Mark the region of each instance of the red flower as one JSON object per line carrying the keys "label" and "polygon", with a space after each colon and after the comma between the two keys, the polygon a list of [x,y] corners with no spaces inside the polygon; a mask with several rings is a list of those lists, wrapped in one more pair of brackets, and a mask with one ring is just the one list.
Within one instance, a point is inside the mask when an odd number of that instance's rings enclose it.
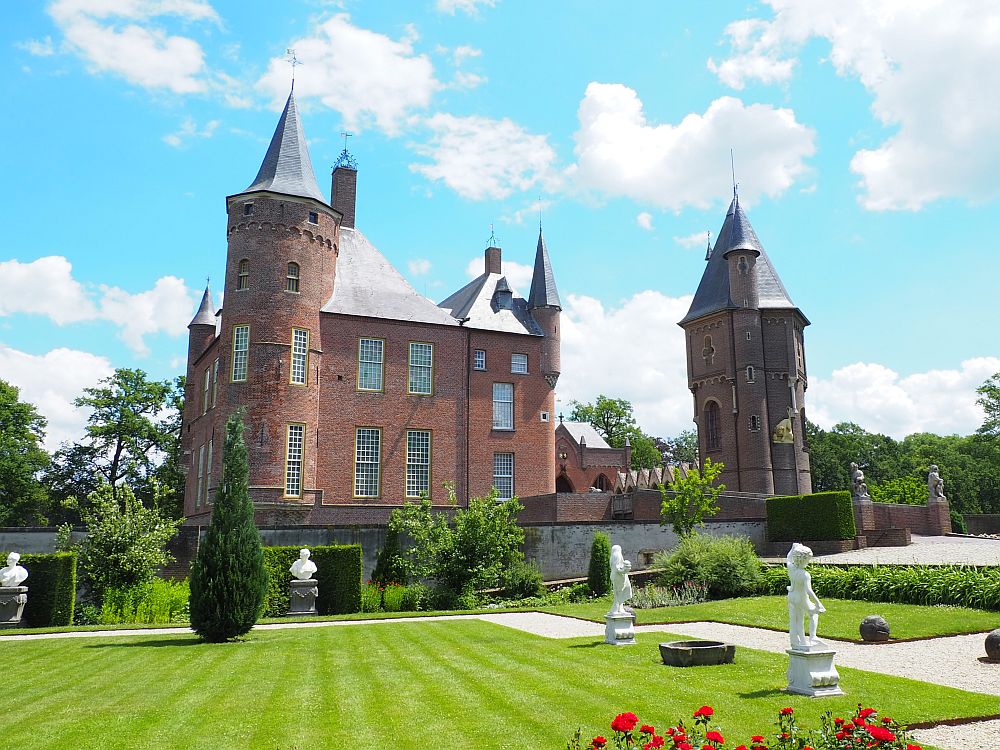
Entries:
{"label": "red flower", "polygon": [[751,741],[754,743],[760,743],[764,742],[764,737],[760,735],[755,735],[751,737]]}
{"label": "red flower", "polygon": [[919,745],[907,743],[906,750],[922,750],[922,747]]}
{"label": "red flower", "polygon": [[655,730],[652,726],[643,724],[640,728],[640,732],[642,733],[651,734],[649,735],[655,734]]}
{"label": "red flower", "polygon": [[867,719],[871,715],[876,713],[876,710],[871,708],[866,708],[858,711],[858,716],[863,719]]}
{"label": "red flower", "polygon": [[861,727],[865,725],[864,719],[859,717],[856,717],[852,719],[852,723],[856,726]]}
{"label": "red flower", "polygon": [[844,719],[838,717],[834,719],[834,724],[838,726],[844,724]]}
{"label": "red flower", "polygon": [[714,750],[713,746],[708,744],[704,744],[701,749],[702,750]]}
{"label": "red flower", "polygon": [[768,750],[766,746],[767,745],[760,744],[758,745],[753,745],[750,750]]}
{"label": "red flower", "polygon": [[607,744],[607,740],[602,736],[597,736],[592,739],[591,744],[591,748],[603,748]]}
{"label": "red flower", "polygon": [[785,707],[781,709],[780,710],[780,715],[790,715],[793,713],[793,709],[790,707]]}
{"label": "red flower", "polygon": [[881,742],[890,742],[895,740],[895,734],[885,728],[877,726],[870,726],[868,730],[871,736],[875,739]]}
{"label": "red flower", "polygon": [[733,750],[747,750],[749,749],[745,746],[747,745],[739,745]]}
{"label": "red flower", "polygon": [[663,747],[664,743],[663,737],[658,735],[653,735],[652,739],[648,742],[643,745],[643,750],[652,750]]}
{"label": "red flower", "polygon": [[724,744],[724,739],[722,735],[717,731],[712,730],[706,733],[705,737],[707,741],[720,744]]}
{"label": "red flower", "polygon": [[890,724],[892,723],[892,719],[890,717],[886,716],[880,719],[881,723],[886,724]]}
{"label": "red flower", "polygon": [[638,722],[638,717],[633,713],[627,711],[616,716],[611,725],[612,730],[618,732],[631,732],[635,727]]}
{"label": "red flower", "polygon": [[676,750],[693,750],[693,746],[689,743],[683,741],[675,745]]}
{"label": "red flower", "polygon": [[712,707],[706,705],[702,707],[695,711],[694,716],[695,718],[700,717],[710,717],[714,715],[714,711]]}
{"label": "red flower", "polygon": [[844,740],[847,735],[844,731],[840,731],[835,734],[836,739],[839,740]]}

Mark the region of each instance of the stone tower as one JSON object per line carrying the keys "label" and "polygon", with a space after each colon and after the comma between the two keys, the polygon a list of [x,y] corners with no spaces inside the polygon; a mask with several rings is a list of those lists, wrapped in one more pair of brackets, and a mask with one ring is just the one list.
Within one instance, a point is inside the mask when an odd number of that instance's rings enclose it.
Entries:
{"label": "stone tower", "polygon": [[812,492],[807,448],[804,442],[806,373],[802,330],[810,323],[792,302],[735,196],[713,248],[708,252],[706,268],[687,315],[679,324],[685,331],[689,387],[694,399],[694,420],[698,426],[700,456],[726,465],[721,479],[731,491],[771,494],[802,494]]}
{"label": "stone tower", "polygon": [[560,356],[560,333],[559,328],[561,305],[555,282],[554,275],[542,231],[540,226],[534,264],[533,273],[528,300],[528,309],[542,330],[544,337],[542,347],[540,367],[543,374],[550,387],[554,389],[559,378],[561,365]]}

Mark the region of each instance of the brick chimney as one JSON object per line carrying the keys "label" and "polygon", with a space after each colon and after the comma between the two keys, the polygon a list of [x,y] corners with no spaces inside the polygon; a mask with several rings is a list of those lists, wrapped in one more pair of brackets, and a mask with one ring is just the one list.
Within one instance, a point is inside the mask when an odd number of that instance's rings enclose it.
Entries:
{"label": "brick chimney", "polygon": [[337,166],[332,172],[331,206],[343,214],[342,227],[349,228],[355,228],[356,189],[357,183],[357,170],[343,166]]}
{"label": "brick chimney", "polygon": [[[501,248],[490,246],[485,250],[485,272],[488,274],[501,274]],[[352,217],[353,219],[353,210]]]}

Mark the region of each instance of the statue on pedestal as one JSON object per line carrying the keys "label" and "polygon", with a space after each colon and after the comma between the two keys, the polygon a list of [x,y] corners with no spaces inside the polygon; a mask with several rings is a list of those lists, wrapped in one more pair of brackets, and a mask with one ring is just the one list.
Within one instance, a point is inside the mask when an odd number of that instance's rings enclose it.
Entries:
{"label": "statue on pedestal", "polygon": [[295,578],[299,580],[309,580],[317,570],[317,566],[310,559],[311,553],[309,549],[305,548],[300,550],[299,559],[295,561],[289,569]]}
{"label": "statue on pedestal", "polygon": [[[813,555],[811,549],[799,543],[794,543],[787,556],[786,561],[790,582],[788,588],[789,633],[792,649],[808,650],[810,646],[826,645],[816,637],[819,615],[826,610],[811,587],[811,577],[806,568]],[[805,636],[804,620],[807,616],[809,620],[809,638]]]}
{"label": "statue on pedestal", "polygon": [[289,570],[294,577],[290,584],[290,600],[289,615],[314,615],[318,613],[316,606],[316,600],[318,596],[318,588],[317,581],[311,576],[318,571],[316,564],[310,560],[311,553],[308,549],[302,548],[298,559],[291,565]]}
{"label": "statue on pedestal", "polygon": [[632,596],[632,589],[628,574],[631,569],[631,562],[624,559],[620,545],[614,545],[611,550],[610,561],[610,579],[613,597],[613,603],[610,611],[605,615],[606,623],[606,635],[605,642],[614,645],[631,645],[636,643],[634,629],[635,615],[625,608],[625,604]]}
{"label": "statue on pedestal", "polygon": [[852,492],[852,498],[855,502],[862,501],[869,501],[871,500],[865,480],[864,473],[859,468],[857,463],[852,462],[850,465],[851,470]]}
{"label": "statue on pedestal", "polygon": [[22,585],[28,576],[28,571],[19,564],[20,554],[12,552],[6,557],[6,566],[0,569],[0,628],[19,627],[24,607],[27,602],[27,594],[28,588]]}
{"label": "statue on pedestal", "polygon": [[7,556],[6,563],[6,567],[0,568],[0,588],[20,587],[22,582],[28,577],[28,571],[23,567],[19,565],[20,553],[12,552]]}
{"label": "statue on pedestal", "polygon": [[929,493],[928,502],[942,501],[946,500],[944,493],[944,483],[938,473],[938,465],[931,465],[928,477],[928,491]]}

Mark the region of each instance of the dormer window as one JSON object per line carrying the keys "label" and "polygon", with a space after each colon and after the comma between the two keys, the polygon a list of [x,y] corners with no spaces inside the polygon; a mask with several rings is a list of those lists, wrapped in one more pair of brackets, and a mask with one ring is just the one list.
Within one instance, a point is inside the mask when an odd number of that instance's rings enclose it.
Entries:
{"label": "dormer window", "polygon": [[308,222],[311,224],[318,224],[318,213],[310,211],[308,215]]}
{"label": "dormer window", "polygon": [[243,205],[243,212],[244,216],[250,216],[253,212],[253,202],[248,202]]}
{"label": "dormer window", "polygon": [[493,297],[493,303],[496,310],[511,310],[513,306],[513,294],[505,277],[501,277],[496,286]]}
{"label": "dormer window", "polygon": [[292,262],[287,265],[286,287],[286,291],[297,293],[300,291],[299,285],[300,279],[300,266],[296,263]]}
{"label": "dormer window", "polygon": [[246,258],[239,261],[238,271],[238,275],[236,289],[239,290],[247,290],[249,285],[249,262]]}

